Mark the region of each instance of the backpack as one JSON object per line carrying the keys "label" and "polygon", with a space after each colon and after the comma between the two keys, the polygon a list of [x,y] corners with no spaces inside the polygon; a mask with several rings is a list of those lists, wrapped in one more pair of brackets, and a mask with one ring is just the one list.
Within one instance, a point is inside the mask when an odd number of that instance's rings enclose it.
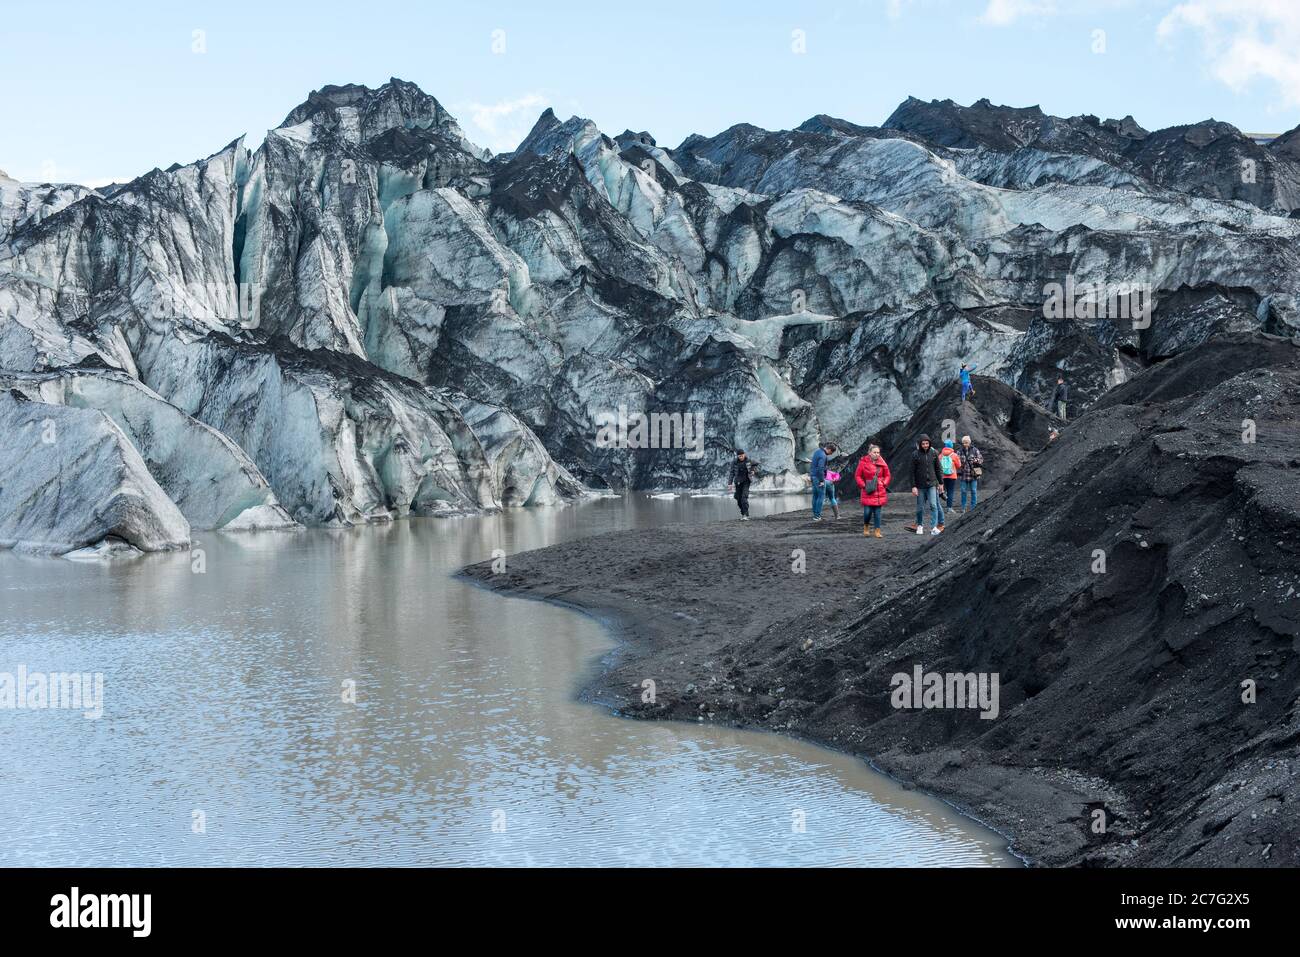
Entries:
{"label": "backpack", "polygon": [[943,454],[939,455],[940,471],[944,476],[950,476],[955,475],[956,471],[952,461],[952,456]]}

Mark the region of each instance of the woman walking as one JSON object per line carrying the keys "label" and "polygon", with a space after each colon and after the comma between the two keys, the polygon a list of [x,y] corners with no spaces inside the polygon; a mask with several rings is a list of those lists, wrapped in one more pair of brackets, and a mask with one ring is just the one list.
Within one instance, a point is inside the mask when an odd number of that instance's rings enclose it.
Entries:
{"label": "woman walking", "polygon": [[864,536],[883,538],[881,527],[881,510],[887,499],[887,488],[891,479],[889,466],[882,456],[878,445],[872,444],[868,450],[868,454],[861,459],[855,474],[855,480],[861,491],[860,500],[863,506]]}

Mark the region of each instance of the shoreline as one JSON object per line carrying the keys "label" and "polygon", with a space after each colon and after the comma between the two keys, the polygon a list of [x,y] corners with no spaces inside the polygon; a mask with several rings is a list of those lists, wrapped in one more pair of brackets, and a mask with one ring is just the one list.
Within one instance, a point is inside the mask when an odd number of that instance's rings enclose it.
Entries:
{"label": "shoreline", "polygon": [[[1143,381],[1161,402],[1115,401],[1074,425],[1058,442],[1025,462],[1008,488],[984,495],[975,511],[950,516],[945,535],[919,537],[902,528],[914,515],[911,495],[896,491],[884,511],[884,539],[864,538],[857,501],[843,495],[842,518],[813,523],[806,507],[745,522],[735,519],[607,533],[510,557],[498,575],[484,562],[460,573],[498,591],[560,603],[598,618],[618,643],[579,692],[624,717],[715,723],[784,734],[860,758],[902,784],[922,790],[1009,839],[1011,852],[1037,866],[1162,867],[1273,867],[1300,864],[1291,795],[1295,778],[1287,693],[1295,673],[1283,561],[1292,512],[1272,501],[1285,451],[1266,446],[1259,466],[1241,455],[1258,447],[1219,440],[1201,405],[1177,391],[1190,376],[1220,378],[1218,404],[1234,429],[1240,397],[1272,395],[1283,385],[1270,369],[1239,371],[1290,360],[1290,346],[1252,340],[1169,365]],[[1236,686],[1242,675],[1257,679],[1265,693],[1253,707]],[[926,700],[891,690],[908,687],[918,669],[925,677]],[[992,694],[976,710],[960,682]],[[1179,499],[1198,501],[1190,526]],[[1192,456],[1216,466],[1188,471]],[[1272,552],[1249,544],[1277,540]]]}
{"label": "shoreline", "polygon": [[[1061,863],[1050,859],[1076,852],[1085,843],[1064,841],[1059,833],[1046,840],[1024,826],[1026,809],[1044,810],[1043,788],[1032,780],[1021,783],[1019,797],[1006,797],[1009,780],[986,783],[980,768],[965,782],[946,781],[942,763],[916,765],[873,749],[867,749],[816,723],[799,725],[762,719],[741,705],[724,705],[698,714],[698,684],[683,677],[710,668],[721,647],[716,643],[687,650],[673,626],[708,623],[715,610],[699,615],[616,594],[616,588],[557,571],[543,571],[549,565],[564,565],[567,555],[596,543],[659,535],[794,525],[811,535],[861,540],[858,505],[842,505],[842,518],[813,525],[806,508],[755,519],[748,523],[725,519],[700,526],[670,525],[661,528],[610,532],[509,557],[506,571],[493,575],[490,561],[468,565],[454,576],[478,586],[513,597],[541,601],[569,609],[597,622],[610,636],[615,646],[595,659],[577,682],[576,699],[607,709],[620,718],[718,724],[743,730],[772,732],[862,760],[867,767],[905,789],[922,791],[1005,840],[1007,853],[1029,867]],[[893,503],[885,509],[891,538],[861,542],[867,549],[892,540],[894,556],[901,551],[922,552],[936,542],[928,535],[920,542],[900,528],[910,511]],[[650,705],[639,700],[640,682],[627,682],[627,674],[655,673],[659,700]],[[1060,808],[1057,794],[1046,802]]]}
{"label": "shoreline", "polygon": [[[640,645],[646,645],[650,638],[637,630],[641,620],[634,614],[610,605],[589,605],[565,598],[562,593],[547,595],[516,589],[473,574],[470,570],[488,562],[467,566],[450,577],[484,590],[523,600],[540,602],[571,611],[597,623],[611,639],[614,647],[591,658],[586,669],[576,677],[574,695],[576,701],[606,710],[614,717],[625,720],[661,720],[692,726],[704,724],[720,725],[744,732],[765,734],[792,739],[833,753],[847,755],[863,762],[870,772],[881,776],[903,790],[919,792],[941,803],[957,815],[996,835],[1006,843],[1003,852],[1023,867],[1039,866],[1037,862],[1016,846],[1014,835],[943,794],[921,787],[881,766],[870,756],[822,740],[817,737],[787,730],[781,731],[757,724],[686,717],[657,717],[626,712],[621,696],[613,693],[608,678],[618,664]],[[795,513],[779,513],[765,518],[776,518]],[[636,534],[632,531],[608,533],[613,535]]]}

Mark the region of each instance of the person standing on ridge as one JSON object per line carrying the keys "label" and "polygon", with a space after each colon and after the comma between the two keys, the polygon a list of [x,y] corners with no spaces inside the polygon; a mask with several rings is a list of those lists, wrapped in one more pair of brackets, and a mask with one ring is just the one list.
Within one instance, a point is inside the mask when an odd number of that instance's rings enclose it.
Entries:
{"label": "person standing on ridge", "polygon": [[943,449],[939,454],[939,469],[942,480],[942,487],[945,505],[948,510],[952,510],[961,464],[961,460],[953,447],[954,443],[950,440],[945,440]]}
{"label": "person standing on ridge", "polygon": [[1067,408],[1069,391],[1063,376],[1058,375],[1057,383],[1053,397],[1054,408],[1057,416],[1064,421],[1067,420]]}
{"label": "person standing on ridge", "polygon": [[881,510],[887,499],[887,488],[892,478],[888,464],[881,455],[879,445],[871,444],[868,450],[868,454],[861,459],[855,473],[855,481],[861,490],[860,499],[863,506],[863,535],[883,539],[881,528]]}
{"label": "person standing on ridge", "polygon": [[960,369],[959,374],[961,386],[961,402],[966,402],[969,394],[973,393],[973,385],[971,379],[971,375],[977,367],[973,366],[969,367],[963,362]]}
{"label": "person standing on ridge", "polygon": [[749,490],[754,468],[753,463],[749,461],[744,450],[736,450],[736,457],[728,489],[734,491],[734,496],[741,513],[742,520],[749,521]]}
{"label": "person standing on ridge", "polygon": [[812,486],[813,497],[812,508],[814,522],[820,522],[824,503],[826,474],[828,457],[836,451],[836,447],[833,443],[823,442],[813,454],[809,474]]}
{"label": "person standing on ridge", "polygon": [[940,535],[944,528],[943,505],[938,493],[943,478],[939,470],[938,453],[931,446],[929,435],[922,434],[911,457],[912,494],[916,497],[916,523],[907,527],[919,535],[924,533],[924,509],[929,508],[932,518],[932,535]]}
{"label": "person standing on ridge", "polygon": [[[977,502],[977,493],[979,480],[982,475],[983,456],[981,451],[973,445],[970,435],[961,438],[961,464],[959,472],[960,488],[960,511],[964,513],[974,508]],[[967,505],[968,492],[969,493],[969,510]]]}

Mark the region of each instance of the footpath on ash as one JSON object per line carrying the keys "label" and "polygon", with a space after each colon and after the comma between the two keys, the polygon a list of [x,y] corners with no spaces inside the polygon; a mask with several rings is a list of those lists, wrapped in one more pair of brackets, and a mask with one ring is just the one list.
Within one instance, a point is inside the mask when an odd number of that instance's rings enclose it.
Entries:
{"label": "footpath on ash", "polygon": [[[484,562],[463,573],[493,589],[570,605],[608,620],[622,640],[582,693],[629,717],[704,721],[780,731],[861,756],[897,778],[943,797],[1009,836],[1015,850],[1042,865],[1300,865],[1300,700],[1300,350],[1294,340],[1247,334],[1217,340],[1158,366],[1111,392],[1038,452],[1022,447],[1024,463],[1002,489],[934,538],[906,533],[914,505],[904,478],[894,480],[883,540],[863,538],[856,496],[843,495],[842,518],[813,524],[807,510],[761,519],[608,534],[510,557],[501,575]],[[925,670],[999,675],[999,716],[985,721],[975,709],[904,710],[891,705],[891,676]],[[1037,443],[1040,411],[1000,402]],[[655,681],[655,701],[641,700],[644,680]]]}

